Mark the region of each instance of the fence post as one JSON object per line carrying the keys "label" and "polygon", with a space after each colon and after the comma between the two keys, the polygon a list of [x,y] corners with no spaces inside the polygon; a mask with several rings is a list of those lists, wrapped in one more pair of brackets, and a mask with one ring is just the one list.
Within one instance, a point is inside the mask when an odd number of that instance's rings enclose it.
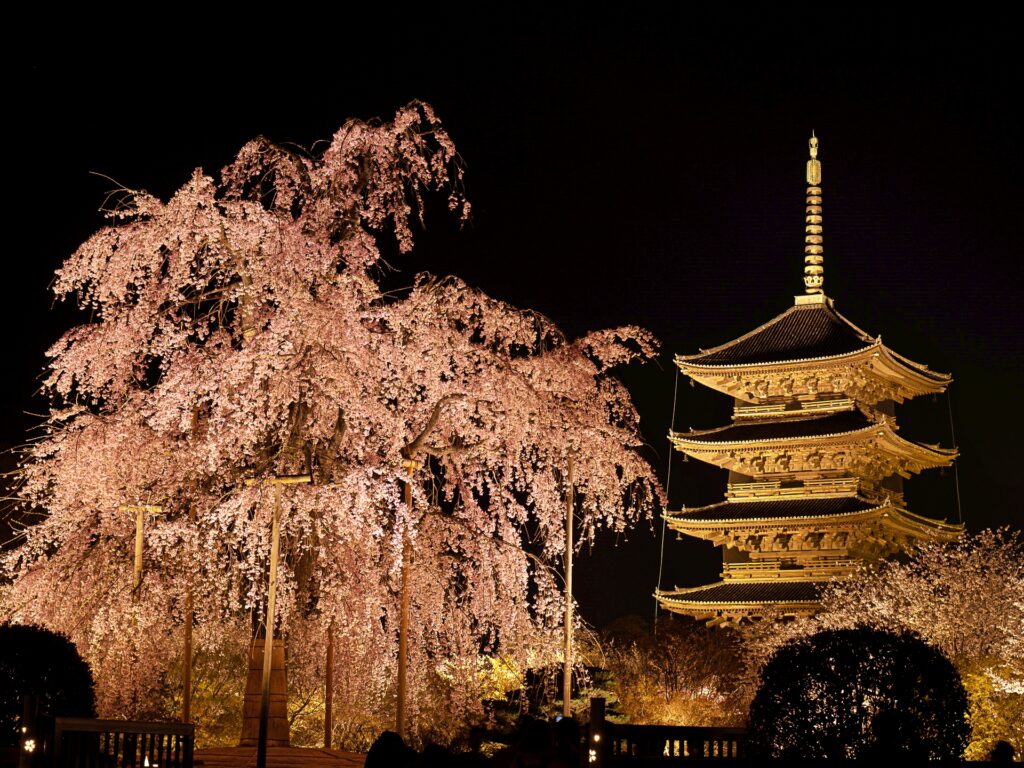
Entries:
{"label": "fence post", "polygon": [[605,699],[601,697],[592,697],[590,701],[590,716],[588,732],[588,740],[586,754],[587,765],[603,768],[606,762],[605,757],[607,749],[607,743],[605,729]]}
{"label": "fence post", "polygon": [[20,723],[18,738],[18,768],[29,768],[35,760],[37,750],[41,751],[43,739],[38,732],[37,720],[38,710],[36,697],[28,693],[22,698],[23,711]]}

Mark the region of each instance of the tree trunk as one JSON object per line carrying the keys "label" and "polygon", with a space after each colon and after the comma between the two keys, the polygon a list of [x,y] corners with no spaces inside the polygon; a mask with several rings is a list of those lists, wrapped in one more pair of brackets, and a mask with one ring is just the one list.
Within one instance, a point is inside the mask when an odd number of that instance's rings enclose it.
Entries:
{"label": "tree trunk", "polygon": [[[287,714],[287,683],[285,659],[285,643],[283,639],[275,639],[272,646],[272,655],[267,737],[268,746],[289,746],[289,726]],[[260,712],[262,696],[263,663],[265,652],[265,638],[255,637],[251,642],[249,654],[249,666],[243,708],[243,719],[240,746],[257,747],[259,738]]]}

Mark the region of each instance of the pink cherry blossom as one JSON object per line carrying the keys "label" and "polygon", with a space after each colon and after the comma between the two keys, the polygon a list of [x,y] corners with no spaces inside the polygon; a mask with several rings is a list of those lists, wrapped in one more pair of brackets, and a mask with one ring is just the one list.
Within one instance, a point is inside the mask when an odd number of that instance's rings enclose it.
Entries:
{"label": "pink cherry blossom", "polygon": [[[76,300],[89,317],[51,346],[43,387],[52,404],[44,435],[25,450],[20,489],[29,525],[2,565],[10,583],[1,594],[3,616],[67,632],[94,668],[102,716],[137,717],[153,711],[158,688],[179,684],[168,676],[180,657],[186,595],[194,595],[197,651],[243,642],[265,605],[273,490],[245,480],[309,473],[312,484],[284,486],[278,629],[303,656],[316,656],[334,633],[338,708],[354,697],[384,702],[394,694],[398,600],[404,536],[413,543],[410,672],[413,727],[428,727],[416,703],[442,671],[448,676],[452,718],[469,718],[481,708],[473,674],[481,654],[497,654],[522,668],[556,657],[561,631],[559,564],[564,541],[565,470],[570,453],[575,463],[577,513],[585,539],[601,526],[621,531],[652,512],[662,495],[643,453],[637,412],[612,367],[652,356],[657,342],[641,328],[621,328],[567,340],[547,318],[491,298],[457,279],[421,275],[399,296],[381,288],[383,238],[393,238],[400,252],[409,251],[425,194],[444,194],[456,217],[470,214],[461,192],[462,169],[453,144],[428,104],[411,103],[390,122],[349,121],[318,156],[257,140],[247,143],[217,179],[199,170],[166,202],[134,189],[121,191],[104,227],[79,247],[56,272],[56,297]],[[144,584],[131,594],[135,517],[122,506],[146,504],[163,509],[146,517]],[[406,457],[422,463],[412,479],[412,510],[403,502]],[[310,665],[293,671],[296,680],[314,673]]]}

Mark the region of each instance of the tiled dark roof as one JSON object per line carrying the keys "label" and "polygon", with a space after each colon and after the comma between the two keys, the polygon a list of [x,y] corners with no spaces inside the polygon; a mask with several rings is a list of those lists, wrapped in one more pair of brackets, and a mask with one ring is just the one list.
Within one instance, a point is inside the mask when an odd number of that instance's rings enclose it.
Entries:
{"label": "tiled dark roof", "polygon": [[865,428],[874,423],[858,409],[827,414],[781,419],[748,419],[718,428],[681,433],[677,436],[692,441],[714,443],[753,440],[764,440],[848,433]]}
{"label": "tiled dark roof", "polygon": [[716,348],[694,355],[680,357],[684,362],[705,365],[751,364],[825,357],[850,353],[874,344],[875,339],[854,326],[839,314],[828,303],[807,305],[795,305],[750,333]]}
{"label": "tiled dark roof", "polygon": [[734,580],[710,585],[694,591],[676,595],[664,594],[664,597],[685,602],[708,603],[747,603],[770,602],[815,602],[818,598],[823,582],[811,582],[782,580],[769,582],[749,582]]}
{"label": "tiled dark roof", "polygon": [[878,507],[881,503],[854,496],[841,497],[811,498],[780,500],[733,502],[727,501],[688,510],[671,516],[683,520],[718,520],[727,521],[751,519],[769,519],[806,518],[860,512]]}

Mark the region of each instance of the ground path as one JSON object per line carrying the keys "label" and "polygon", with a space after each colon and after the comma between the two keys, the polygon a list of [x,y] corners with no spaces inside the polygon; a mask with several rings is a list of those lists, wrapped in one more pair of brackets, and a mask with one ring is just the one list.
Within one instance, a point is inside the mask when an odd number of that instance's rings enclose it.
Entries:
{"label": "ground path", "polygon": [[[335,750],[298,748],[294,747],[267,747],[267,768],[360,768],[364,765],[365,755]],[[194,755],[195,768],[256,768],[256,747],[224,747],[224,748],[196,749]]]}

